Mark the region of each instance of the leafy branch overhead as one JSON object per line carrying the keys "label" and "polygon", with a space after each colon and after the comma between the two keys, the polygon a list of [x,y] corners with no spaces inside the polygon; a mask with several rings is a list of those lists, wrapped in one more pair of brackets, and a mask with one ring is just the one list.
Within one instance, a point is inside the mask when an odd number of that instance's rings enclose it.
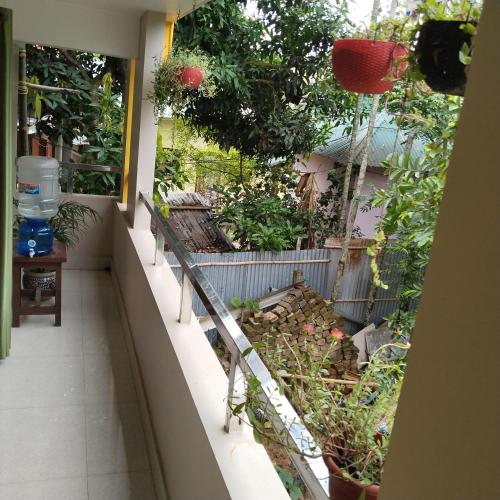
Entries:
{"label": "leafy branch overhead", "polygon": [[177,46],[190,49],[198,47],[214,59],[214,81],[219,91],[212,97],[198,95],[179,111],[179,116],[186,119],[207,141],[214,142],[224,149],[235,148],[245,156],[262,158],[291,157],[295,154],[309,152],[324,139],[328,126],[342,115],[352,97],[341,91],[334,81],[330,71],[329,56],[334,37],[342,36],[349,25],[346,16],[345,2],[322,0],[311,2],[279,0],[255,2],[259,14],[251,18],[245,11],[246,2],[238,0],[213,0],[177,23],[175,38]]}

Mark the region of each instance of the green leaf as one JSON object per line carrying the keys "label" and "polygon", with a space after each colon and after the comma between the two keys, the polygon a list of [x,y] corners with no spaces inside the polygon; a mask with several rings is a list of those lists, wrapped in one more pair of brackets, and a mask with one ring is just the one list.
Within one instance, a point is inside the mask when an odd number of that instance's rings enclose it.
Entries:
{"label": "green leaf", "polygon": [[236,308],[239,308],[243,305],[238,297],[233,297],[231,300],[231,305]]}
{"label": "green leaf", "polygon": [[469,46],[465,41],[459,53],[459,59],[462,64],[466,65],[470,65],[472,60],[472,58],[470,55],[470,48]]}
{"label": "green leaf", "polygon": [[242,357],[244,358],[250,354],[254,349],[254,346],[250,346],[242,352]]}

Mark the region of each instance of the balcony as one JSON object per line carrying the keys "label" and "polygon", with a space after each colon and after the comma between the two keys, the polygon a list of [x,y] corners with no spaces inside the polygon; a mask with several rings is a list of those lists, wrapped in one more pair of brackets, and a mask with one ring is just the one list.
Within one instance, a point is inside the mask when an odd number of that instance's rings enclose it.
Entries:
{"label": "balcony", "polygon": [[[271,499],[286,498],[286,493],[263,448],[255,443],[249,427],[230,433],[224,431],[228,392],[228,379],[196,319],[179,322],[181,289],[169,267],[161,265],[155,252],[156,242],[150,230],[133,230],[127,223],[125,207],[109,196],[70,195],[99,211],[103,220],[91,226],[81,244],[69,250],[69,260],[63,272],[62,327],[54,327],[52,316],[26,316],[21,318],[21,327],[12,329],[11,355],[0,363],[0,378],[13,381],[0,387],[0,418],[3,447],[0,453],[0,498],[38,499],[41,491],[52,499],[72,499],[141,500],[173,498],[255,498],[272,493]],[[266,480],[262,483],[253,481],[255,471]],[[197,470],[198,481],[191,481],[192,470]],[[95,271],[107,266],[111,271]]]}
{"label": "balcony", "polygon": [[[14,40],[108,53],[138,61],[130,150],[131,154],[127,204],[114,199],[88,196],[82,201],[95,207],[103,218],[70,253],[64,275],[62,328],[53,328],[48,318],[23,318],[21,329],[14,329],[11,357],[0,362],[0,498],[8,500],[115,499],[288,499],[264,449],[255,442],[248,427],[225,433],[228,393],[235,393],[195,318],[189,312],[189,284],[182,292],[171,270],[155,256],[156,243],[150,230],[151,216],[138,193],[152,191],[156,132],[148,94],[150,90],[152,57],[161,52],[165,38],[165,13],[169,22],[192,9],[192,2],[114,0],[106,9],[81,1],[0,0],[0,5],[14,9]],[[482,19],[463,112],[421,308],[382,489],[383,499],[499,498],[499,488],[494,479],[498,461],[498,335],[491,318],[498,305],[498,283],[496,231],[488,216],[499,211],[497,158],[500,70],[497,59],[491,57],[491,47],[498,45],[499,3],[486,0],[487,15]],[[11,206],[11,181],[0,186],[3,207]],[[485,345],[480,355],[471,355],[471,338]],[[9,108],[15,93],[6,91],[0,112]],[[3,126],[1,139],[3,152],[13,141]],[[253,368],[237,359],[233,365],[245,370]],[[245,344],[233,339],[233,354]],[[4,153],[1,167],[14,164]],[[473,244],[464,245],[464,235],[473,235]],[[10,256],[3,252],[0,256],[4,266]],[[111,267],[111,273],[91,271]],[[12,88],[18,76],[12,69]],[[73,20],[54,24],[54,19]],[[0,210],[1,223],[7,221]]]}
{"label": "balcony", "polygon": [[11,356],[0,364],[1,380],[9,380],[0,386],[0,437],[2,444],[0,459],[0,498],[11,499],[49,498],[54,499],[156,500],[143,426],[122,323],[110,273],[73,270],[64,270],[62,327],[56,329],[50,316],[23,316],[20,328],[13,329]]}

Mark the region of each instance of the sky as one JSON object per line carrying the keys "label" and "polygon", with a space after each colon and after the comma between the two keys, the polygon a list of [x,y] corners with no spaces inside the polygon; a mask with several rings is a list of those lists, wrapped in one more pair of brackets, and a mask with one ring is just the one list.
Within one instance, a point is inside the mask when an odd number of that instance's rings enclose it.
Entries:
{"label": "sky", "polygon": [[[352,21],[357,25],[368,24],[370,19],[373,4],[373,0],[351,0],[348,2],[349,6],[349,16]],[[389,10],[390,0],[381,0],[382,13],[385,13]],[[400,4],[403,2],[399,2]]]}
{"label": "sky", "polygon": [[[349,18],[357,25],[369,24],[373,4],[373,0],[348,0],[349,8]],[[248,2],[246,10],[248,14],[255,15],[256,9],[254,2]],[[386,13],[389,9],[391,1],[389,0],[381,0],[382,13]],[[400,5],[407,2],[400,0],[399,3]]]}

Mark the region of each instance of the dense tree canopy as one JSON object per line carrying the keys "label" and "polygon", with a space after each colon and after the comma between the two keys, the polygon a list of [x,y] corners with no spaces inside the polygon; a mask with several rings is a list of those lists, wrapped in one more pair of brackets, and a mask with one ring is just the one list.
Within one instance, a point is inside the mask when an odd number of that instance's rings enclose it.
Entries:
{"label": "dense tree canopy", "polygon": [[262,158],[291,157],[295,154],[309,152],[324,139],[324,131],[345,113],[345,101],[352,98],[339,89],[332,77],[329,54],[334,38],[345,35],[348,25],[344,0],[285,0],[257,1],[250,6],[256,7],[256,14],[250,15],[243,0],[213,0],[179,22],[176,29],[176,44],[188,48],[200,48],[215,59],[214,71],[218,92],[214,98],[193,95],[180,113],[204,138],[226,149],[233,147],[245,155]]}

